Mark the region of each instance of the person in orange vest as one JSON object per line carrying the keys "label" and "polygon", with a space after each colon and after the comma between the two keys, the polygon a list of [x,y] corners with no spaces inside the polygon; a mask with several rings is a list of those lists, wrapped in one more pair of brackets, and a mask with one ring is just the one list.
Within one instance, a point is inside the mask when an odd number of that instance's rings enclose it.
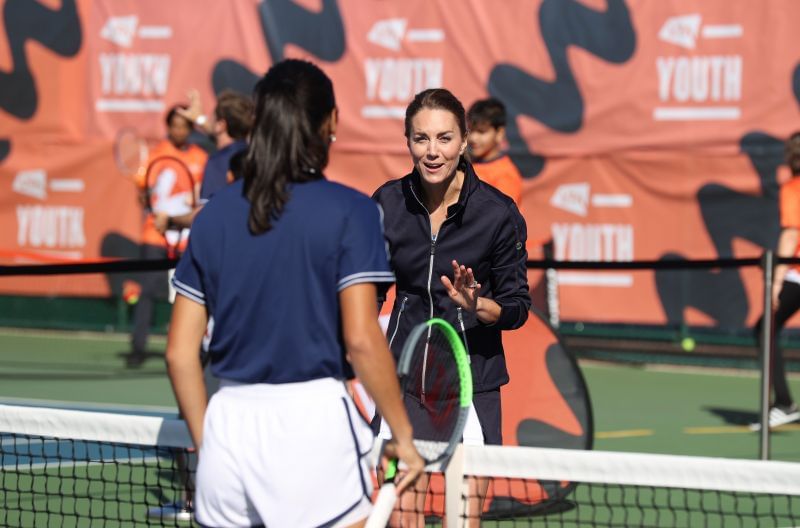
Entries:
{"label": "person in orange vest", "polygon": [[469,155],[479,179],[496,188],[514,200],[517,206],[521,207],[522,189],[522,178],[520,172],[503,149],[505,140],[506,112],[505,107],[501,101],[492,98],[476,101],[467,112],[467,118],[469,130],[468,139]]}
{"label": "person in orange vest", "polygon": [[[193,124],[181,114],[187,107],[183,105],[174,105],[166,114],[167,137],[154,147],[149,156],[148,166],[155,161],[166,156],[178,158],[188,167],[195,181],[195,188],[190,191],[198,194],[207,157],[206,152],[199,147],[189,143],[189,137],[193,129]],[[140,290],[133,314],[133,326],[131,338],[131,350],[127,357],[127,366],[133,368],[141,366],[147,358],[146,347],[153,315],[156,298],[166,290],[167,282],[164,272],[148,272],[141,275]],[[167,257],[167,242],[155,224],[156,215],[152,212],[147,212],[144,220],[140,248],[140,259],[162,259]],[[147,206],[147,192],[146,171],[140,171],[136,178],[141,204]]]}
{"label": "person in orange vest", "polygon": [[[777,337],[786,323],[800,308],[800,265],[779,264],[775,269],[772,297],[775,323],[775,343],[771,366],[772,388],[774,396],[769,413],[769,428],[791,423],[800,419],[800,410],[791,395],[788,384],[783,354]],[[794,132],[786,142],[785,158],[792,175],[791,179],[781,185],[779,199],[781,232],[776,253],[778,257],[793,257],[800,256],[800,176],[800,132]],[[760,340],[763,329],[763,315],[755,327]],[[760,429],[760,423],[753,423],[751,429]]]}

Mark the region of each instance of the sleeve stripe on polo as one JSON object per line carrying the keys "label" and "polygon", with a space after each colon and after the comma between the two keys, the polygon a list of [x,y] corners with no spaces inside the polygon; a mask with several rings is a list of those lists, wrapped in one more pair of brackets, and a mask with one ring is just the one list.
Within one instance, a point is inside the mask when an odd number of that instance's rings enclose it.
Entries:
{"label": "sleeve stripe on polo", "polygon": [[172,284],[176,291],[181,294],[190,299],[200,304],[206,305],[205,299],[203,293],[191,287],[180,281],[175,278],[172,279]]}
{"label": "sleeve stripe on polo", "polygon": [[370,272],[361,272],[350,275],[341,279],[338,284],[338,292],[349,286],[360,283],[371,282],[381,283],[390,282],[395,282],[395,277],[393,272],[387,271],[374,271]]}

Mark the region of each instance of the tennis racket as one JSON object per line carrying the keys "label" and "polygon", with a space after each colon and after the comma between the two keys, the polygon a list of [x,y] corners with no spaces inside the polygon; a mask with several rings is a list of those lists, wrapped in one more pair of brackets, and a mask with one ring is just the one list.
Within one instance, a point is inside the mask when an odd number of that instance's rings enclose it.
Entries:
{"label": "tennis racket", "polygon": [[[403,348],[397,367],[405,406],[414,429],[415,446],[427,464],[438,464],[444,467],[457,446],[461,441],[472,399],[472,377],[467,352],[456,331],[448,322],[438,318],[434,318],[413,328]],[[388,465],[385,478],[366,526],[368,528],[382,528],[386,526],[392,513],[397,497],[394,481],[397,471],[397,460],[392,460]]]}
{"label": "tennis racket", "polygon": [[115,163],[122,174],[132,180],[138,173],[143,172],[146,168],[149,155],[149,146],[146,140],[137,133],[136,129],[129,127],[123,127],[118,130],[113,147]]}
{"label": "tennis racket", "polygon": [[[147,210],[154,215],[165,214],[170,217],[181,216],[190,213],[195,208],[196,200],[196,192],[195,181],[191,171],[184,161],[174,156],[161,156],[152,160],[147,166],[144,180],[145,184],[144,188]],[[177,258],[180,250],[181,242],[187,238],[189,230],[185,228],[168,228],[164,233],[169,258]]]}

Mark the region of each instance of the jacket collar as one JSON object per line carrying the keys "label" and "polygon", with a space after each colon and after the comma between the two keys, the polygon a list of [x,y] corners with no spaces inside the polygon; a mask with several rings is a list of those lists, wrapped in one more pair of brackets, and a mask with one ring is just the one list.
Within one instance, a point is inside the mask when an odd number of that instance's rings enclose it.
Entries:
{"label": "jacket collar", "polygon": [[[470,196],[478,187],[479,181],[471,163],[464,159],[462,161],[465,175],[464,182],[460,191],[459,197],[457,202],[449,207],[446,216],[450,217],[458,213],[464,209]],[[427,212],[422,199],[422,194],[421,177],[415,167],[405,180],[408,182],[408,189],[407,199],[417,204],[421,211]]]}

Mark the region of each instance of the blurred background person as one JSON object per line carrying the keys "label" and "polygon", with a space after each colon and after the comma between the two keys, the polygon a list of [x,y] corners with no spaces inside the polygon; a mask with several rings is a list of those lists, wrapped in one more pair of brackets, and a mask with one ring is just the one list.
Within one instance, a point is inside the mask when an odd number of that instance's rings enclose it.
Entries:
{"label": "blurred background person", "polygon": [[514,200],[517,206],[521,207],[522,187],[522,178],[520,172],[503,149],[506,137],[506,109],[502,102],[494,98],[490,98],[476,101],[469,109],[467,115],[469,155],[475,171],[480,179],[496,188]]}
{"label": "blurred background person", "polygon": [[[148,162],[148,167],[160,158],[171,157],[177,158],[189,168],[197,187],[193,192],[199,192],[199,185],[202,180],[203,172],[208,156],[204,150],[188,141],[193,128],[192,122],[181,114],[189,108],[185,105],[174,105],[166,114],[167,137],[159,143],[151,150]],[[155,300],[160,297],[164,297],[167,290],[167,274],[162,272],[147,272],[140,275],[138,282],[140,290],[133,314],[133,326],[131,338],[131,349],[126,359],[127,365],[131,367],[140,367],[147,357],[146,348],[153,316]],[[150,211],[145,211],[145,215],[140,246],[140,259],[160,259],[167,258],[167,241],[156,225],[156,215]],[[140,201],[144,208],[148,206],[146,171],[142,171],[137,176],[136,183],[139,190]],[[127,288],[137,287],[128,282]]]}
{"label": "blurred background person", "polygon": [[163,214],[156,218],[156,227],[162,234],[171,226],[188,228],[197,213],[214,194],[234,179],[231,173],[231,166],[240,170],[241,162],[238,157],[232,165],[232,160],[236,155],[240,156],[247,150],[247,140],[254,121],[254,107],[252,98],[231,90],[225,90],[218,95],[213,121],[207,120],[201,110],[202,106],[196,91],[190,92],[191,105],[186,109],[181,111],[181,115],[191,121],[202,131],[210,134],[216,145],[216,151],[209,156],[204,168],[197,206],[190,214],[172,217]]}
{"label": "blurred background person", "polygon": [[[769,428],[775,427],[800,420],[800,410],[791,395],[788,383],[783,353],[778,338],[787,321],[800,309],[800,265],[779,264],[775,269],[772,297],[775,325],[775,333],[771,369],[772,389],[774,397],[769,412]],[[800,131],[792,134],[786,143],[785,157],[792,176],[790,180],[781,185],[779,199],[781,231],[778,243],[777,257],[800,257],[800,177]],[[756,327],[756,332],[760,344],[764,327],[763,314]],[[760,429],[760,423],[753,423],[751,429]]]}

